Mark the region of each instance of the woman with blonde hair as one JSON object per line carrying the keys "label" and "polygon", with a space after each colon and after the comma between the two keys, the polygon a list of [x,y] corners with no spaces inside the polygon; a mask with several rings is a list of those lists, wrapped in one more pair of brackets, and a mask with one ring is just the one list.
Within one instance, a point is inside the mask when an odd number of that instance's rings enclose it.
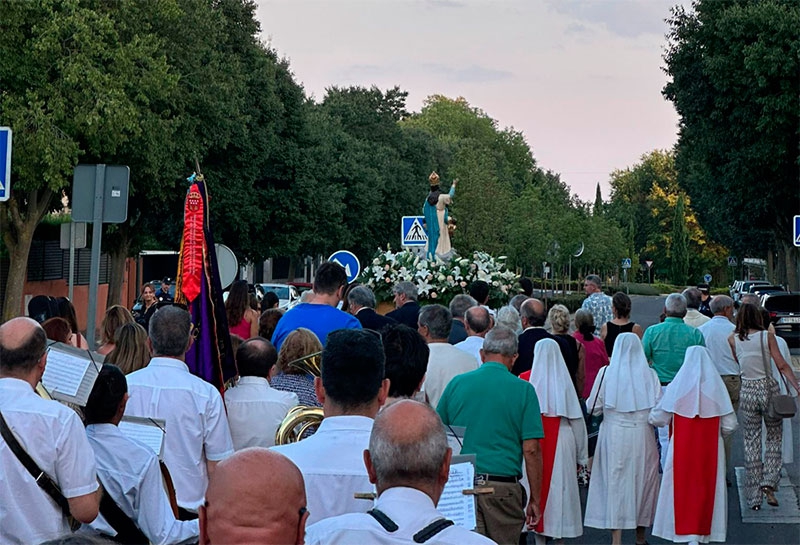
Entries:
{"label": "woman with blonde hair", "polygon": [[115,336],[117,329],[123,325],[134,321],[132,314],[124,307],[120,305],[114,305],[107,309],[101,326],[102,334],[102,343],[96,351],[103,356],[108,355],[113,349],[115,345]]}
{"label": "woman with blonde hair", "polygon": [[298,394],[299,405],[320,407],[321,403],[317,400],[314,385],[314,376],[290,363],[312,356],[320,357],[322,345],[317,337],[311,330],[304,328],[298,328],[287,336],[280,348],[276,365],[280,373],[273,377],[270,383],[273,388]]}
{"label": "woman with blonde hair", "polygon": [[564,354],[564,360],[572,382],[575,388],[577,396],[581,396],[584,389],[585,375],[585,354],[583,345],[579,343],[574,337],[569,334],[570,322],[570,313],[566,306],[559,304],[555,304],[550,310],[548,314],[548,319],[550,323],[553,336],[562,339],[569,348]]}
{"label": "woman with blonde hair", "polygon": [[147,343],[148,334],[142,326],[135,322],[130,322],[124,324],[118,328],[115,338],[115,343],[114,347],[106,357],[105,363],[111,363],[117,365],[126,375],[143,368],[149,364],[150,358],[150,353]]}

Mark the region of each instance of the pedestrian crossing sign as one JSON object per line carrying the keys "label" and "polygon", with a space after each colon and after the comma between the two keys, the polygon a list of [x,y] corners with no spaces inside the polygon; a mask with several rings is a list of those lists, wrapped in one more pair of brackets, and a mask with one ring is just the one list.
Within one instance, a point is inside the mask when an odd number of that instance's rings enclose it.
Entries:
{"label": "pedestrian crossing sign", "polygon": [[800,215],[794,215],[794,228],[793,239],[795,247],[800,247]]}
{"label": "pedestrian crossing sign", "polygon": [[403,216],[401,224],[401,245],[407,247],[422,247],[426,246],[428,239],[427,233],[423,227],[424,220],[424,216]]}

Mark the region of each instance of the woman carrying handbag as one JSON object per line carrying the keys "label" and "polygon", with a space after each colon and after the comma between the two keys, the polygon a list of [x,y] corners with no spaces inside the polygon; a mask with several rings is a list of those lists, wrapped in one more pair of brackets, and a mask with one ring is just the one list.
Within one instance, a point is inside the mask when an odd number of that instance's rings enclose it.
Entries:
{"label": "woman carrying handbag", "polygon": [[[734,357],[740,365],[742,380],[740,403],[741,419],[744,431],[745,463],[745,494],[748,506],[754,510],[760,510],[764,495],[769,505],[779,506],[774,492],[780,478],[781,460],[782,426],[781,417],[775,414],[769,415],[773,399],[780,395],[777,381],[772,378],[769,361],[771,356],[781,374],[794,389],[800,392],[800,388],[792,370],[781,354],[774,335],[767,331],[758,307],[752,304],[743,304],[737,313],[736,328],[729,340]],[[762,461],[761,437],[762,421],[766,428],[766,444]]]}

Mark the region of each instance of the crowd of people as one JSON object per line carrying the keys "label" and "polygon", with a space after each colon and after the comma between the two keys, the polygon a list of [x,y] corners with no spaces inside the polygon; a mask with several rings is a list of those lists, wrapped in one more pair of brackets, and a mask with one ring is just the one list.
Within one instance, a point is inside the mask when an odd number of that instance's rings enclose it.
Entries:
{"label": "crowd of people", "polygon": [[[706,297],[697,287],[667,296],[662,321],[645,329],[630,320],[632,300],[623,293],[606,296],[596,275],[585,278],[586,300],[573,316],[566,307],[534,299],[530,282],[501,309],[488,308],[488,285],[477,281],[448,305],[419,305],[415,284],[402,281],[393,287],[395,311],[378,315],[374,293],[366,286],[349,286],[343,267],[326,262],[319,267],[308,299],[287,311],[277,309],[277,298],[256,301],[244,280],[233,283],[225,306],[239,375],[223,391],[190,373],[184,358],[195,339],[190,313],[168,300],[146,284],[144,310],[136,317],[118,305],[106,311],[98,353],[105,357],[85,406],[77,407],[42,398],[37,393],[47,363],[49,339],[81,347],[81,335],[67,317],[18,317],[0,326],[0,447],[0,543],[154,543],[439,544],[520,543],[530,533],[537,544],[582,536],[585,526],[609,531],[613,545],[621,544],[623,530],[634,530],[637,544],[646,544],[647,532],[674,542],[725,541],[732,436],[741,421],[744,437],[746,503],[753,510],[778,503],[775,493],[788,438],[786,426],[768,410],[771,395],[800,391],[784,341],[769,329],[769,315],[747,300],[736,312],[729,296]],[[447,434],[464,427],[457,454],[474,455],[475,528],[460,527],[438,510],[453,455]],[[284,420],[299,407],[321,413],[321,421],[292,443],[275,444]],[[164,428],[162,457],[119,427],[126,417],[138,417]],[[581,509],[580,486],[588,486],[585,514]],[[762,423],[767,433],[762,456]]]}

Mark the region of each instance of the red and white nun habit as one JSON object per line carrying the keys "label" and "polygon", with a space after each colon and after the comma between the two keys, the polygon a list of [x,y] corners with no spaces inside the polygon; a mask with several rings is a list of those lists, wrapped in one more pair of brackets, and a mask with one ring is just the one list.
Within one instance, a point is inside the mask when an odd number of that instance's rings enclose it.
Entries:
{"label": "red and white nun habit", "polygon": [[649,422],[656,426],[671,425],[671,434],[652,534],[674,542],[724,542],[726,538],[727,518],[727,494],[725,478],[725,459],[722,434],[731,434],[737,427],[737,420],[725,386],[713,363],[709,352],[705,347],[695,346],[687,349],[683,366],[665,391],[661,402],[651,411]]}
{"label": "red and white nun habit", "polygon": [[659,459],[655,434],[647,421],[649,413],[661,397],[661,386],[656,372],[649,367],[639,337],[632,333],[622,333],[616,339],[610,364],[599,371],[587,402],[587,408],[604,417],[600,427],[586,504],[585,526],[603,529],[633,529],[639,526],[646,527],[652,525],[659,488]]}
{"label": "red and white nun habit", "polygon": [[535,533],[556,539],[577,537],[583,534],[582,518],[577,475],[577,464],[586,465],[588,461],[587,434],[582,411],[570,376],[557,342],[552,339],[542,339],[535,345],[532,369],[529,381],[535,387],[540,407],[545,436],[541,443],[543,466],[540,506],[542,518],[535,528]]}

